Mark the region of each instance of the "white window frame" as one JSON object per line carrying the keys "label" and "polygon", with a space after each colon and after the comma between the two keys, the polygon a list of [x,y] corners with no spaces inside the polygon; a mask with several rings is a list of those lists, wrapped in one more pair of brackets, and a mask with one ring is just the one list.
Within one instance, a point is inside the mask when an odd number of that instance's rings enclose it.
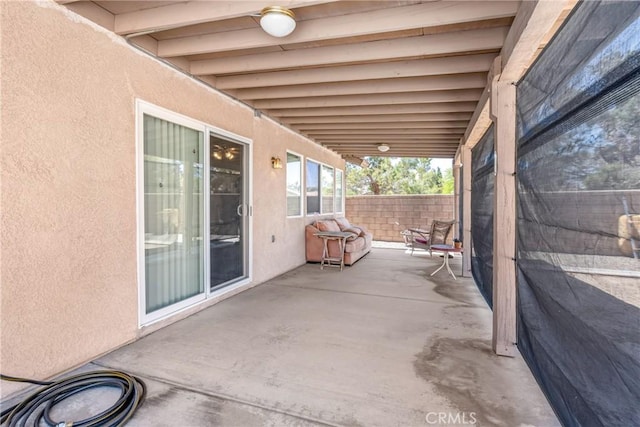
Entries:
{"label": "white window frame", "polygon": [[[304,161],[304,170],[303,174],[304,178],[304,185],[303,183],[304,194],[303,201],[304,199],[303,211],[305,216],[312,216],[323,215],[323,216],[340,214],[344,215],[345,209],[345,196],[346,194],[345,189],[346,183],[344,170],[323,162],[307,157]],[[313,212],[311,213],[307,212],[307,164],[309,161],[319,165],[319,178],[320,182],[319,195],[319,212]],[[325,212],[324,210],[322,192],[322,167],[327,167],[333,169],[333,212]],[[336,172],[338,171],[342,172],[342,210],[338,211],[336,208]]]}
{"label": "white window frame", "polygon": [[300,194],[299,201],[300,215],[289,215],[288,210],[288,198],[287,194],[288,188],[288,179],[289,177],[287,168],[286,175],[285,195],[286,209],[286,214],[287,218],[299,218],[304,216],[305,212],[305,207],[306,205],[304,201],[306,198],[306,181],[305,177],[306,173],[306,166],[305,157],[301,154],[298,153],[291,150],[286,150],[286,154],[285,165],[289,164],[288,163],[288,155],[290,154],[296,156],[300,159],[300,173],[299,177],[300,187]]}
{"label": "white window frame", "polygon": [[[323,215],[333,215],[335,212],[335,167],[327,164],[321,164],[320,171],[320,213]],[[322,189],[323,189],[322,183],[323,179],[323,173],[325,168],[330,169],[330,171],[332,182],[332,196],[331,211],[325,211],[325,204],[323,201],[323,193]]]}
{"label": "white window frame", "polygon": [[[340,214],[344,215],[345,211],[345,174],[343,169],[334,168],[334,211],[336,214]],[[342,184],[340,200],[342,210],[337,210],[337,204],[338,200],[337,195],[337,184],[336,186],[338,173],[339,171],[341,175],[341,184]]]}
{"label": "white window frame", "polygon": [[[311,158],[306,158],[304,165],[304,197],[305,201],[304,208],[305,206],[304,212],[306,216],[316,216],[321,214],[322,210],[321,182],[321,171],[322,163],[318,161]],[[317,212],[308,212],[307,190],[308,186],[307,177],[308,165],[309,161],[315,163],[318,167],[318,193],[319,203]]]}

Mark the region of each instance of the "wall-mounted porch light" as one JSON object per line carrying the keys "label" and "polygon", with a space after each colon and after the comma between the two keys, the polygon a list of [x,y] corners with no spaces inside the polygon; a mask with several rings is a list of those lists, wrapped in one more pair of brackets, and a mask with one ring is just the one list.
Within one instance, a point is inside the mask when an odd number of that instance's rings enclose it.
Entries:
{"label": "wall-mounted porch light", "polygon": [[272,157],[271,160],[272,168],[275,169],[282,169],[283,167],[281,159],[278,157]]}

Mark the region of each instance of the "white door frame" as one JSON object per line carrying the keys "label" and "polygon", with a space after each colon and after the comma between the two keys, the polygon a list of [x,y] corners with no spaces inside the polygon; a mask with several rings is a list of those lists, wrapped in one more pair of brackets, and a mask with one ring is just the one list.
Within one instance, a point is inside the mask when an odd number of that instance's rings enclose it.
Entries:
{"label": "white door frame", "polygon": [[[135,134],[136,156],[136,187],[137,237],[138,326],[143,327],[170,317],[204,302],[211,298],[218,297],[246,285],[252,281],[253,273],[253,220],[252,216],[253,204],[253,186],[251,181],[253,164],[253,147],[251,139],[230,132],[207,124],[137,98],[135,104],[135,116],[136,130]],[[204,215],[203,251],[205,270],[204,275],[203,292],[187,299],[147,314],[146,307],[145,275],[144,196],[144,140],[143,117],[145,113],[164,120],[202,132],[204,136],[204,167],[206,171],[203,200],[204,208]],[[210,258],[209,245],[204,245],[210,238],[209,222],[210,216],[210,205],[209,201],[210,189],[209,176],[210,168],[210,138],[211,134],[239,143],[245,144],[248,154],[245,184],[248,215],[246,235],[246,277],[221,289],[211,292],[210,287]]]}
{"label": "white door frame", "polygon": [[205,181],[205,193],[207,196],[205,204],[205,242],[210,242],[210,202],[209,198],[211,193],[209,176],[210,170],[210,142],[211,136],[218,137],[234,143],[243,144],[247,150],[245,170],[243,172],[244,191],[247,207],[247,212],[242,213],[248,217],[243,237],[245,239],[244,246],[243,262],[246,268],[245,275],[246,276],[221,288],[211,291],[210,280],[211,269],[210,260],[210,249],[208,245],[206,246],[205,273],[205,285],[207,298],[218,297],[252,282],[253,252],[253,222],[252,218],[253,200],[253,186],[251,181],[253,162],[253,145],[251,139],[238,135],[217,127],[208,126],[205,138],[205,151],[207,154],[205,160],[205,168],[207,172],[207,178]]}

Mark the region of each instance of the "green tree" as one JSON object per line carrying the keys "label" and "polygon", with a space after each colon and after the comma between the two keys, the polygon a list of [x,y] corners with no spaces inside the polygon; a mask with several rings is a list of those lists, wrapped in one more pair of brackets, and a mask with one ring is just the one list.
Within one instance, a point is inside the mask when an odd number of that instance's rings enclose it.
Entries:
{"label": "green tree", "polygon": [[347,182],[348,194],[372,194],[376,195],[385,194],[393,194],[393,181],[396,175],[391,159],[386,157],[367,157],[364,166],[359,166],[348,164],[347,169]]}
{"label": "green tree", "polygon": [[[453,176],[450,170],[445,171],[444,176],[440,168],[432,169],[431,164],[431,159],[425,158],[404,158],[366,157],[363,166],[347,164],[347,195],[361,195],[368,194],[372,195],[391,194],[453,194]],[[449,185],[447,180],[452,181]]]}
{"label": "green tree", "polygon": [[453,169],[450,168],[445,170],[445,173],[443,178],[442,193],[443,194],[454,194],[455,184],[453,173]]}

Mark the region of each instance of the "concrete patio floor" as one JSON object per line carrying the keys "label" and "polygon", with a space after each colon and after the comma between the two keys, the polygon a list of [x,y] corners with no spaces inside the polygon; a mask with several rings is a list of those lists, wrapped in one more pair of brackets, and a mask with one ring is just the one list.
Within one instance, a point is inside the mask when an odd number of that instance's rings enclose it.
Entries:
{"label": "concrete patio floor", "polygon": [[[149,387],[147,400],[129,424],[135,426],[281,426],[426,426],[430,425],[527,426],[550,427],[560,425],[522,359],[498,357],[491,352],[491,313],[471,279],[454,280],[444,270],[432,278],[428,276],[443,260],[420,253],[411,256],[403,250],[375,248],[367,257],[341,272],[337,269],[320,270],[318,264],[308,264],[251,289],[111,353],[87,365],[82,370],[109,368],[127,371],[144,379]],[[460,257],[450,260],[455,273],[460,271]],[[109,389],[98,399],[103,402],[115,399],[107,397]]]}

